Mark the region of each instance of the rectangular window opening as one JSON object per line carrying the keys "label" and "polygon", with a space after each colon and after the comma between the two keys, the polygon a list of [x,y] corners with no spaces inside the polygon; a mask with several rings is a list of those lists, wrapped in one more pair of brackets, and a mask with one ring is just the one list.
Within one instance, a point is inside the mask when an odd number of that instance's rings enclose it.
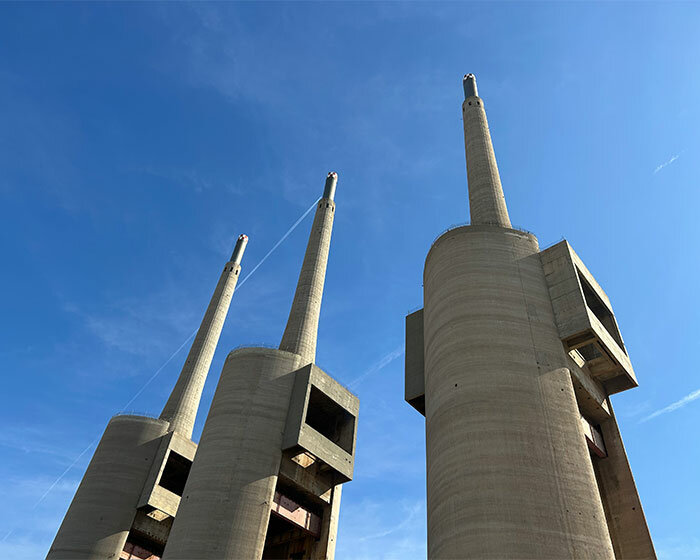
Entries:
{"label": "rectangular window opening", "polygon": [[622,350],[626,353],[626,350],[617,326],[614,316],[599,296],[579,271],[578,269],[576,270],[583,292],[586,305],[598,319],[606,330]]}
{"label": "rectangular window opening", "polygon": [[182,496],[192,463],[190,460],[171,450],[169,453],[166,464],[160,479],[159,485],[179,496]]}
{"label": "rectangular window opening", "polygon": [[314,386],[311,387],[305,422],[312,428],[340,447],[348,453],[353,453],[353,446],[355,419],[351,414]]}

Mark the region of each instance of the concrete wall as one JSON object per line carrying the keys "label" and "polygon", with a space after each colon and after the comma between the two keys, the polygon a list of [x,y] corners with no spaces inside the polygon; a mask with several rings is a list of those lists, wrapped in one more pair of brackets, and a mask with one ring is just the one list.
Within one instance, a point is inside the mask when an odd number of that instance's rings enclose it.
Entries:
{"label": "concrete wall", "polygon": [[119,557],[136,514],[136,508],[145,482],[150,472],[161,438],[168,431],[168,422],[144,417],[123,415],[112,418],[107,427],[55,538],[47,557],[51,560],[113,560]]}
{"label": "concrete wall", "polygon": [[656,558],[655,552],[642,507],[611,403],[607,403],[612,416],[600,425],[608,457],[602,458],[593,458],[594,465],[598,479],[616,559],[621,560],[647,560]]}
{"label": "concrete wall", "polygon": [[164,554],[166,560],[217,559],[261,559],[282,453],[282,440],[295,371],[301,365],[302,357],[284,351],[260,348],[244,348],[232,352],[226,360],[171,533]]}
{"label": "concrete wall", "polygon": [[425,403],[426,409],[428,540],[428,558],[613,558],[613,551],[591,461],[579,420],[580,416],[564,350],[556,326],[535,237],[515,230],[486,226],[473,226],[454,229],[437,239],[426,259],[424,280]]}

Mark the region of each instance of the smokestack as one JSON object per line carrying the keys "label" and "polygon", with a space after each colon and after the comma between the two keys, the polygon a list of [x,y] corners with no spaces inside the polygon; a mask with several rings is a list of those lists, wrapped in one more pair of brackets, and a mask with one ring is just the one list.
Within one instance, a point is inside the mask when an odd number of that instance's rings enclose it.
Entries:
{"label": "smokestack", "polygon": [[463,81],[463,85],[465,100],[473,96],[478,96],[478,92],[476,83],[476,79],[474,75],[470,73],[464,76]]}
{"label": "smokestack", "polygon": [[159,418],[170,422],[169,431],[175,431],[187,438],[191,438],[202,392],[237,282],[239,278],[241,268],[240,263],[248,241],[247,235],[239,235],[230,261],[226,263],[177,382]]}
{"label": "smokestack", "polygon": [[238,238],[231,257],[230,262],[236,265],[240,265],[242,258],[244,252],[248,242],[248,236],[242,233]]}
{"label": "smokestack", "polygon": [[463,77],[465,100],[462,107],[463,116],[469,197],[471,225],[488,224],[509,228],[511,227],[487,120],[483,102],[478,93],[475,75],[468,74]]}
{"label": "smokestack", "polygon": [[319,318],[334,216],[335,208],[334,197],[338,176],[334,171],[327,175],[323,196],[318,204],[288,321],[279,348],[302,356],[305,364],[312,363],[315,359]]}

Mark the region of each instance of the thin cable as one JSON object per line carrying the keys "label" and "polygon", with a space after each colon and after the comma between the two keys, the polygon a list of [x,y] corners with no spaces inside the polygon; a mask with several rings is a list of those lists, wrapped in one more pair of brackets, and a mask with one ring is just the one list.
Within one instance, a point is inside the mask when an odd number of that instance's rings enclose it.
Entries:
{"label": "thin cable", "polygon": [[[315,201],[287,231],[258,263],[237,286],[237,291],[241,287],[281,244],[298,226],[317,204],[320,198]],[[197,333],[198,329],[191,333],[187,338],[156,371],[146,382],[141,388],[121,410],[124,411],[135,401],[146,388]],[[32,509],[32,511],[42,502],[51,491],[88,451],[99,441],[101,436],[98,436],[90,445],[83,450],[73,462],[53,483],[35,504]],[[0,542],[4,542],[15,530],[11,529]]]}

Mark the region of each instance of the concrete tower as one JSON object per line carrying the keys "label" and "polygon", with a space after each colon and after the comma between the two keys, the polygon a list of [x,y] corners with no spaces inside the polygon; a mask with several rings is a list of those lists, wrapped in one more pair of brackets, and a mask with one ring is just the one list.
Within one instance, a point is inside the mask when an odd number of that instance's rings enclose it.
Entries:
{"label": "concrete tower", "polygon": [[178,513],[164,553],[164,560],[281,559],[305,558],[332,559],[334,555],[342,483],[352,479],[358,399],[314,364],[320,308],[335,208],[334,197],[337,175],[329,172],[323,196],[319,201],[288,322],[279,348],[240,348],[231,352],[225,362]]}
{"label": "concrete tower", "polygon": [[47,558],[71,560],[85,559],[96,560],[124,558],[145,558],[160,555],[167,539],[197,447],[191,437],[203,387],[241,269],[240,263],[248,240],[247,236],[240,235],[230,260],[226,263],[181,373],[159,419],[133,415],[116,415],[109,423],[54,540]]}
{"label": "concrete tower", "polygon": [[424,273],[424,308],[406,317],[406,400],[426,417],[428,558],[463,558],[562,558],[649,559],[655,554],[609,398],[611,394],[638,386],[607,296],[566,240],[541,252],[534,234],[511,228],[482,99],[478,95],[474,75],[464,77],[463,113],[471,224],[451,229],[435,240],[426,259]]}

